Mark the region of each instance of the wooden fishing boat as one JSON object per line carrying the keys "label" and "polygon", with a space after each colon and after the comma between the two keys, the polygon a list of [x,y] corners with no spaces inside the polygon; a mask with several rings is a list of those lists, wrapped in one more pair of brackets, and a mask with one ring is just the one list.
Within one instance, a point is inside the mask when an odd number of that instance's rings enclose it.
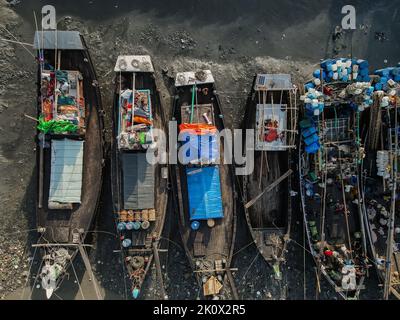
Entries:
{"label": "wooden fishing boat", "polygon": [[186,253],[202,290],[203,298],[226,299],[238,298],[230,267],[233,251],[236,227],[236,209],[234,203],[234,184],[233,169],[230,164],[225,164],[223,160],[224,151],[231,152],[223,143],[219,143],[217,133],[224,129],[223,116],[219,99],[216,92],[213,76],[209,70],[202,70],[195,72],[185,72],[177,74],[175,84],[176,93],[172,120],[176,120],[179,127],[179,136],[180,146],[178,163],[174,165],[171,171],[171,180],[174,193],[174,201],[177,205],[176,210],[179,214],[178,223]]}
{"label": "wooden fishing boat", "polygon": [[304,100],[303,118],[299,123],[301,130],[299,157],[300,188],[305,227],[310,249],[318,268],[318,276],[322,273],[339,295],[345,299],[357,299],[364,285],[367,269],[367,251],[365,226],[359,175],[360,167],[364,154],[360,141],[360,115],[371,103],[369,88],[368,63],[363,60],[339,59],[322,61],[320,69],[314,72],[314,80],[305,85],[306,94],[300,98]]}
{"label": "wooden fishing boat", "polygon": [[246,150],[254,149],[254,170],[248,175],[244,175],[242,182],[244,209],[247,223],[254,241],[259,251],[265,260],[274,270],[276,279],[280,280],[282,276],[280,269],[280,264],[285,261],[286,244],[289,239],[292,209],[291,198],[291,177],[292,173],[291,166],[292,150],[296,147],[297,121],[297,113],[296,102],[297,88],[292,85],[291,78],[289,74],[257,74],[254,80],[252,89],[248,99],[242,128],[255,130],[254,138],[255,142],[253,146],[247,144],[245,139]]}
{"label": "wooden fishing boat", "polygon": [[115,68],[116,75],[113,114],[112,159],[112,170],[111,175],[114,210],[117,221],[117,227],[121,241],[121,248],[128,273],[132,282],[131,292],[134,299],[138,298],[142,291],[142,286],[151,265],[155,262],[159,279],[162,284],[162,279],[158,253],[161,234],[163,230],[168,200],[168,167],[161,162],[153,163],[147,160],[147,155],[151,152],[156,152],[161,140],[157,140],[156,129],[165,131],[164,113],[156,83],[153,66],[149,56],[119,56]]}
{"label": "wooden fishing boat", "polygon": [[37,227],[40,234],[37,246],[43,248],[43,256],[41,274],[42,284],[48,299],[59,286],[78,251],[84,253],[83,244],[87,235],[91,230],[92,223],[98,206],[102,183],[103,161],[103,114],[100,94],[95,72],[84,39],[78,32],[62,31],[43,31],[35,33],[34,46],[38,53],[38,97],[37,112],[39,120],[37,139],[37,168],[38,172]]}
{"label": "wooden fishing boat", "polygon": [[399,79],[400,68],[386,68],[375,71],[374,82],[375,92],[373,98],[373,104],[365,115],[363,140],[365,144],[366,156],[363,162],[362,173],[362,182],[364,202],[365,218],[370,246],[371,261],[376,267],[379,276],[384,285],[384,299],[388,299],[391,292],[396,298],[400,299],[400,222],[397,198],[397,185],[398,181],[397,164],[399,153],[399,145],[398,128],[399,118],[398,109],[400,105],[399,91],[400,87],[399,82],[393,79]]}

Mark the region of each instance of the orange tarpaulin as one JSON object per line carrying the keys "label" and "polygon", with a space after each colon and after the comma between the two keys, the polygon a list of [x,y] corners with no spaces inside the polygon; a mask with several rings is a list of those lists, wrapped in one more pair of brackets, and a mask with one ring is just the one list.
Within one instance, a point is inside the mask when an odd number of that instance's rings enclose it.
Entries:
{"label": "orange tarpaulin", "polygon": [[204,123],[196,123],[194,124],[184,123],[179,125],[180,132],[185,131],[192,132],[198,135],[202,135],[211,133],[215,133],[217,132],[217,128],[213,125],[211,125]]}
{"label": "orange tarpaulin", "polygon": [[139,116],[134,116],[134,122],[137,123],[142,123],[148,125],[152,125],[152,122],[149,120],[143,117]]}

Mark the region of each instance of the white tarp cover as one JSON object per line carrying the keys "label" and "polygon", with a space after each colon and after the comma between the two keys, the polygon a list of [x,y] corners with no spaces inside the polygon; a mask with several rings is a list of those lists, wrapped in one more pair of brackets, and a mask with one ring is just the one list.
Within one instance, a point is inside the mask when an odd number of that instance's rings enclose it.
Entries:
{"label": "white tarp cover", "polygon": [[51,174],[50,179],[49,202],[70,203],[81,203],[81,196],[83,169],[83,147],[84,141],[73,140],[69,139],[65,139],[61,140],[52,140],[51,147]]}
{"label": "white tarp cover", "polygon": [[255,149],[259,151],[279,151],[286,150],[286,138],[285,131],[287,128],[287,104],[257,104],[256,115],[256,138],[255,136],[256,144]]}

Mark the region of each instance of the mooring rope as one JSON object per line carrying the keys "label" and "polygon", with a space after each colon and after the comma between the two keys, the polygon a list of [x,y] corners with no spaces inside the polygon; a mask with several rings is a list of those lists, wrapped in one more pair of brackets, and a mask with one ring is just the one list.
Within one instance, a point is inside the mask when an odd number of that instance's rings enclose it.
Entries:
{"label": "mooring rope", "polygon": [[73,270],[77,283],[77,284],[79,288],[79,290],[82,296],[83,300],[86,300],[84,295],[83,292],[83,291],[80,284],[79,279],[78,277],[73,263],[71,259],[71,266]]}
{"label": "mooring rope", "polygon": [[[31,262],[30,263],[29,267],[28,272],[24,286],[20,299],[23,300],[24,298],[26,287],[28,284],[30,278],[32,266],[33,266],[34,261],[38,247],[35,247]],[[43,236],[43,234],[39,237],[38,241],[40,241]]]}
{"label": "mooring rope", "polygon": [[0,26],[3,29],[13,37],[17,43],[19,43],[34,59],[36,58],[27,47],[12,34],[9,30],[2,26]]}

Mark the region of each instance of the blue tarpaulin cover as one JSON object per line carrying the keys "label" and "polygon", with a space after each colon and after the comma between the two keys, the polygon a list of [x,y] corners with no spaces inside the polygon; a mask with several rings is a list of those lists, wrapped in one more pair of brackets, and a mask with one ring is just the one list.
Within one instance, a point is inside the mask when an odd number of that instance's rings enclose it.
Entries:
{"label": "blue tarpaulin cover", "polygon": [[198,163],[198,162],[210,164],[211,163],[216,163],[219,156],[219,146],[217,138],[214,134],[210,134],[198,135],[188,132],[183,132],[182,135],[183,135],[182,140],[186,141],[184,144],[185,151],[183,154],[183,159],[182,164],[194,163]]}
{"label": "blue tarpaulin cover", "polygon": [[188,192],[190,220],[202,220],[219,218],[223,218],[223,209],[221,191],[219,170],[219,166],[208,166],[210,167],[194,168],[186,168]]}

